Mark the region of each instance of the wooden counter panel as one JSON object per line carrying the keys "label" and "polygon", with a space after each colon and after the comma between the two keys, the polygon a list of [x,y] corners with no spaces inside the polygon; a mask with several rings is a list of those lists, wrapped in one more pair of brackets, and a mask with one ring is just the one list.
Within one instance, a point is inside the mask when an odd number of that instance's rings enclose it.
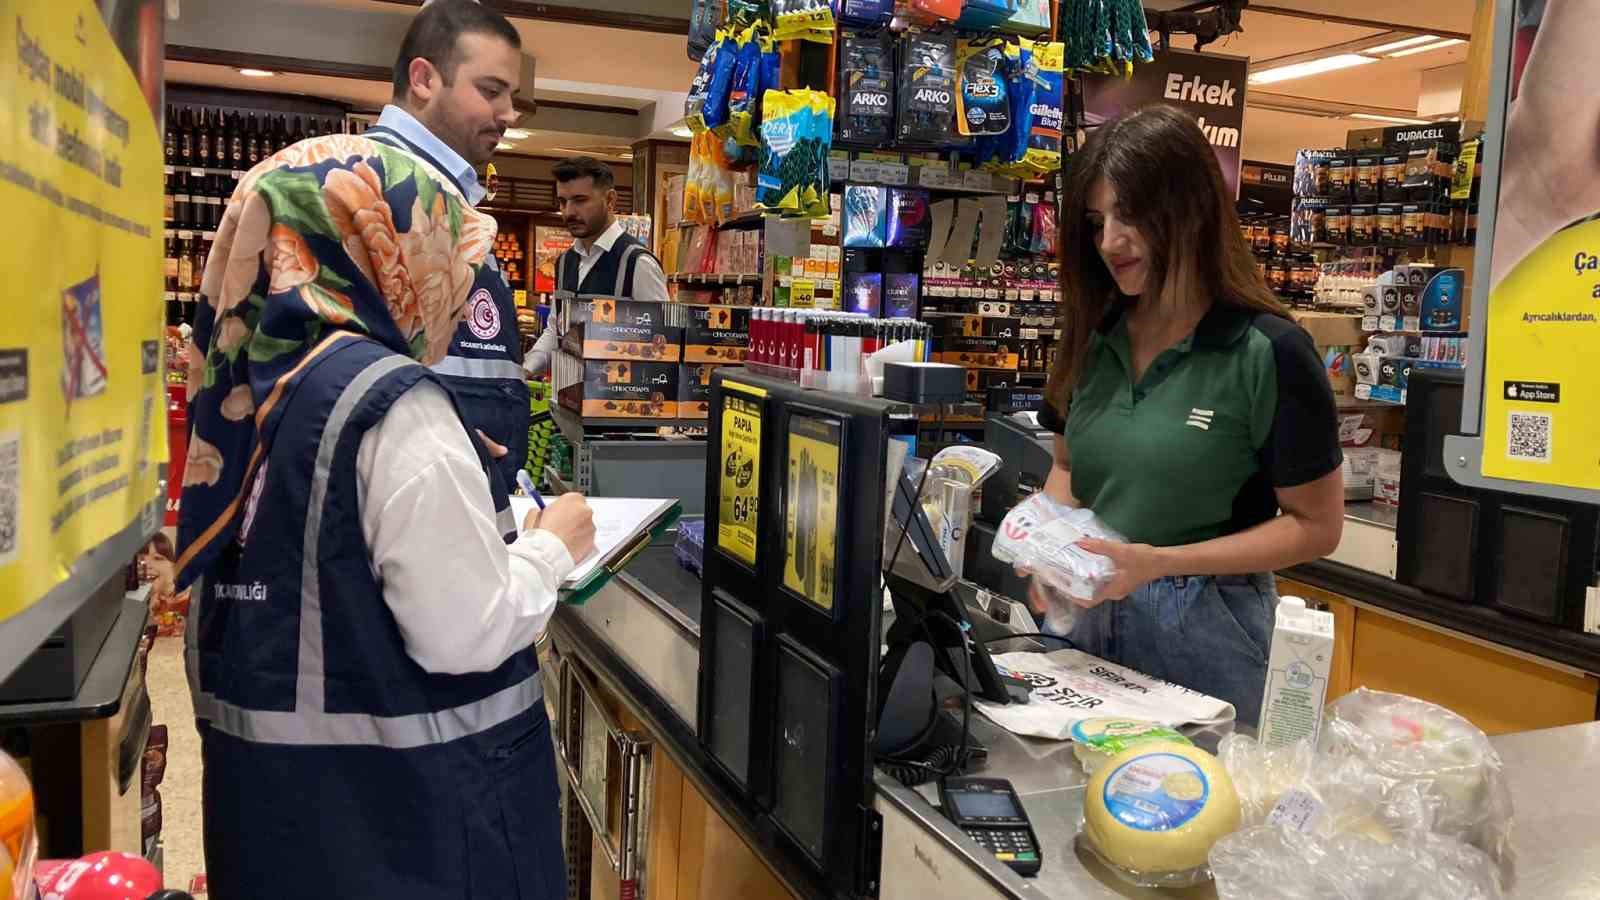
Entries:
{"label": "wooden counter panel", "polygon": [[1594,720],[1600,681],[1590,676],[1575,675],[1497,651],[1367,609],[1358,609],[1355,616],[1351,685],[1412,695],[1454,710],[1491,736],[1558,726]]}

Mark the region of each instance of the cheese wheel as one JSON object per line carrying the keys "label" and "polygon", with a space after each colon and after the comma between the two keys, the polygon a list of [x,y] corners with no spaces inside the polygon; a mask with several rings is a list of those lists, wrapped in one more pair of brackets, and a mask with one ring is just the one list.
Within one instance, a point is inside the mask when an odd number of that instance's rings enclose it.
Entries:
{"label": "cheese wheel", "polygon": [[1147,743],[1125,750],[1102,765],[1088,783],[1084,800],[1085,835],[1108,862],[1135,873],[1181,872],[1205,865],[1210,848],[1217,840],[1239,828],[1241,806],[1230,778],[1214,756],[1191,745],[1175,743]]}

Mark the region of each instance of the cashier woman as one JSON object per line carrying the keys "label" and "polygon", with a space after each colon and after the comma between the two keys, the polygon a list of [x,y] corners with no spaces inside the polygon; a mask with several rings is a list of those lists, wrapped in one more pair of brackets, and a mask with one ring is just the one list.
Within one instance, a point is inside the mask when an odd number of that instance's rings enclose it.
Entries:
{"label": "cashier woman", "polygon": [[[1069,639],[1081,650],[1230,702],[1242,723],[1258,723],[1277,596],[1272,572],[1332,553],[1342,534],[1344,494],[1334,398],[1314,344],[1264,284],[1242,235],[1212,147],[1191,117],[1168,106],[1146,107],[1098,128],[1072,162],[1062,218],[1062,279],[1064,328],[1041,422],[1060,433],[1045,490],[1056,501],[1089,508],[1128,538],[1128,543],[1082,542],[1086,549],[1111,557],[1119,574],[1093,598],[1080,598]],[[1049,601],[1036,586],[1032,599],[1037,610]]]}

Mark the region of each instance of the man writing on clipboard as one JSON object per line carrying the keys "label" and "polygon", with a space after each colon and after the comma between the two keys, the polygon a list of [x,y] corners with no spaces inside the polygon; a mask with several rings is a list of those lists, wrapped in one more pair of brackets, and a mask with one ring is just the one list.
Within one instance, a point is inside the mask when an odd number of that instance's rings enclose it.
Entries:
{"label": "man writing on clipboard", "polygon": [[570,234],[576,239],[574,245],[557,259],[555,292],[551,320],[523,364],[530,374],[538,375],[548,370],[563,324],[557,316],[568,304],[601,298],[661,302],[670,300],[661,264],[641,242],[628,235],[615,214],[616,193],[613,174],[609,166],[590,157],[578,156],[558,163],[552,171],[557,183],[557,205]]}

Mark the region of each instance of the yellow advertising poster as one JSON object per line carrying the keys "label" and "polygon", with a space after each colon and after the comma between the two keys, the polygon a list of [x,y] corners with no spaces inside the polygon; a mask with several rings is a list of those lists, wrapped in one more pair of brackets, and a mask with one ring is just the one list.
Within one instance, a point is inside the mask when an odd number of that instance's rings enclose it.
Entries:
{"label": "yellow advertising poster", "polygon": [[834,606],[836,543],[838,524],[839,486],[842,426],[839,421],[795,414],[789,419],[787,489],[785,493],[785,552],[783,582],[787,588],[824,610],[832,611]]}
{"label": "yellow advertising poster", "polygon": [[745,564],[754,567],[757,557],[763,397],[767,394],[764,389],[731,381],[724,381],[721,426],[721,452],[717,543],[720,548]]}
{"label": "yellow advertising poster", "polygon": [[0,72],[5,72],[7,96],[0,108],[0,205],[11,226],[0,249],[7,301],[0,337],[0,621],[36,602],[65,578],[81,555],[131,525],[159,491],[159,463],[167,458],[162,376],[162,147],[150,106],[94,3],[85,0],[10,0],[0,21]]}
{"label": "yellow advertising poster", "polygon": [[1557,232],[1529,253],[1506,274],[1490,295],[1486,340],[1482,471],[1486,476],[1595,490],[1600,488],[1600,352],[1600,221],[1590,220]]}

